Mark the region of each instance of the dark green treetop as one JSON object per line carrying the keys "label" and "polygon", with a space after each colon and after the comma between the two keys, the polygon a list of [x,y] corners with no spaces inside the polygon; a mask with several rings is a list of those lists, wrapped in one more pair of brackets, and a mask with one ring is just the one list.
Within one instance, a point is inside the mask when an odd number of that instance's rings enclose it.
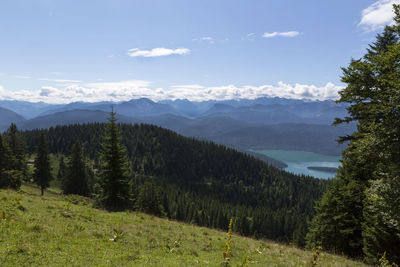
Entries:
{"label": "dark green treetop", "polygon": [[78,141],[73,146],[71,155],[69,159],[65,173],[65,175],[62,180],[62,188],[64,194],[76,194],[85,196],[89,195],[88,176],[88,172],[86,164],[83,156],[82,147]]}
{"label": "dark green treetop", "polygon": [[57,175],[57,179],[61,180],[64,179],[66,170],[65,159],[63,155],[62,154],[59,160],[59,167]]}
{"label": "dark green treetop", "polygon": [[34,180],[37,185],[41,188],[41,194],[43,197],[44,191],[44,189],[48,188],[49,184],[52,179],[50,162],[48,150],[48,145],[47,140],[44,134],[42,132],[40,135],[40,139],[39,144],[37,148],[35,162]]}
{"label": "dark green treetop", "polygon": [[103,207],[109,210],[124,210],[132,208],[132,198],[131,187],[129,183],[130,179],[126,149],[121,144],[121,136],[114,110],[112,110],[110,114],[109,122],[106,128],[106,133],[103,139],[101,155],[100,183],[101,189],[99,202],[103,205]]}
{"label": "dark green treetop", "polygon": [[22,174],[20,171],[13,169],[16,161],[11,150],[8,145],[4,140],[3,136],[0,133],[0,188],[10,188],[17,189],[21,186]]}
{"label": "dark green treetop", "polygon": [[164,216],[165,212],[161,202],[160,187],[156,185],[155,181],[149,179],[144,182],[144,184],[140,186],[139,191],[136,202],[136,209],[143,212],[160,216]]}
{"label": "dark green treetop", "polygon": [[12,168],[14,164],[14,159],[11,150],[9,146],[5,141],[2,135],[0,133],[0,170],[7,170]]}
{"label": "dark green treetop", "polygon": [[26,147],[26,143],[24,138],[18,129],[16,125],[17,124],[12,123],[8,129],[5,134],[5,139],[9,145],[12,154],[15,159],[14,163],[12,167],[14,169],[22,172],[26,178],[27,173],[26,156],[27,152]]}

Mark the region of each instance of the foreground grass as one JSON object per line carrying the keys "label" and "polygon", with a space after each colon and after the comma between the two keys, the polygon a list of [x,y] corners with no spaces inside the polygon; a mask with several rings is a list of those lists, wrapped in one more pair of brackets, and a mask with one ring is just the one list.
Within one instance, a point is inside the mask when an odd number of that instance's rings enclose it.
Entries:
{"label": "foreground grass", "polygon": [[[8,190],[0,190],[0,266],[190,266],[220,266],[223,260],[222,253],[225,249],[226,233],[206,228],[198,227],[134,212],[123,212],[111,213],[93,208],[89,200],[84,198],[63,196],[56,190],[46,192],[44,197],[40,197],[40,192],[36,187],[24,185],[19,192]],[[232,235],[232,257],[230,262],[232,266],[311,266],[312,252],[267,241],[263,241]],[[365,266],[361,263],[322,252],[318,259],[318,266]]]}

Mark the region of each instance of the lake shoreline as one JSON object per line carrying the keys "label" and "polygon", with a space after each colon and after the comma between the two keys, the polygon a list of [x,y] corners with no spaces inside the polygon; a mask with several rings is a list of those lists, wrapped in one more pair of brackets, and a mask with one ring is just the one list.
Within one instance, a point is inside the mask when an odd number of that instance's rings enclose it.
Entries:
{"label": "lake shoreline", "polygon": [[307,169],[319,171],[332,173],[336,173],[338,170],[338,168],[332,167],[316,166],[308,166]]}
{"label": "lake shoreline", "polygon": [[340,162],[341,156],[329,156],[316,153],[312,152],[303,151],[287,150],[254,150],[250,149],[250,151],[264,155],[280,161],[284,162],[288,167],[281,169],[288,172],[300,175],[304,175],[311,176],[316,178],[325,179],[330,179],[334,177],[336,173],[337,169],[341,164]]}

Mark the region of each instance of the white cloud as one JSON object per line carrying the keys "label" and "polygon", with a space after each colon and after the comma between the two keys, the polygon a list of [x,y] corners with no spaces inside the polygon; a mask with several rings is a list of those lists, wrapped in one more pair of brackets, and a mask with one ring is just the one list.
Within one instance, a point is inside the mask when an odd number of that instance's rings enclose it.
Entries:
{"label": "white cloud", "polygon": [[4,73],[0,73],[0,76],[7,76],[12,78],[21,79],[30,79],[33,77],[26,75],[15,75]]}
{"label": "white cloud", "polygon": [[172,86],[174,95],[173,99],[181,99],[185,98],[196,101],[209,100],[247,99],[253,99],[261,97],[278,97],[294,99],[319,100],[336,99],[339,97],[337,92],[343,88],[343,87],[328,83],[322,87],[318,87],[314,85],[306,85],[300,84],[290,85],[283,82],[278,82],[276,86],[271,85],[253,86],[250,85],[239,87],[232,85],[210,87],[206,87],[199,85],[177,86]]}
{"label": "white cloud", "polygon": [[5,97],[7,93],[4,88],[5,87],[0,86],[0,99],[6,98]]}
{"label": "white cloud", "polygon": [[24,75],[13,75],[12,77],[19,79],[28,79],[32,78],[32,77]]}
{"label": "white cloud", "polygon": [[394,4],[400,2],[397,0],[378,0],[362,11],[362,15],[361,20],[358,25],[362,27],[367,31],[374,31],[382,28],[386,25],[390,24],[394,21],[392,19],[394,14],[392,9]]}
{"label": "white cloud", "polygon": [[190,50],[186,48],[169,49],[167,48],[159,47],[161,48],[154,48],[150,50],[141,50],[138,48],[133,48],[129,50],[128,50],[127,54],[131,57],[156,57],[174,55],[184,55],[190,53]]}
{"label": "white cloud", "polygon": [[196,90],[205,88],[206,87],[196,84],[191,84],[187,85],[178,85],[170,86],[170,88],[177,89],[177,90],[186,89],[192,89]]}
{"label": "white cloud", "polygon": [[254,41],[257,36],[256,37],[256,33],[252,32],[253,33],[248,33],[246,36],[241,38],[241,40],[243,40]]}
{"label": "white cloud", "polygon": [[43,78],[42,78],[40,78],[36,80],[43,81],[47,81],[59,83],[79,83],[82,81],[76,80],[60,79]]}
{"label": "white cloud", "polygon": [[211,43],[209,44],[214,44],[215,42],[213,38],[209,36],[204,36],[206,37],[203,37],[192,39],[192,41],[203,41]]}
{"label": "white cloud", "polygon": [[0,88],[0,99],[13,100],[19,100],[35,102],[43,101],[49,103],[67,103],[80,101],[87,102],[112,101],[124,101],[136,98],[145,97],[154,97],[154,91],[148,88],[150,84],[149,82],[145,81],[132,80],[132,81],[93,83],[89,83],[80,85],[78,84],[54,86],[44,86],[37,90],[8,91],[1,87]]}
{"label": "white cloud", "polygon": [[21,100],[35,102],[41,101],[49,103],[67,103],[79,101],[89,102],[110,101],[125,101],[145,97],[157,101],[168,99],[188,99],[193,101],[214,100],[245,99],[253,99],[261,97],[277,97],[294,99],[317,100],[338,99],[338,93],[343,87],[328,83],[324,86],[320,87],[313,85],[298,84],[292,85],[283,82],[279,82],[275,85],[268,85],[254,86],[250,85],[244,86],[227,85],[221,86],[212,86],[208,87],[196,84],[171,86],[167,88],[150,88],[151,83],[147,81],[137,80],[128,80],[130,81],[88,83],[84,84],[62,85],[58,87],[48,86],[43,87],[37,90],[8,91],[0,86],[0,99],[13,100]]}
{"label": "white cloud", "polygon": [[300,32],[296,31],[290,31],[286,32],[274,32],[270,33],[266,32],[262,35],[262,37],[267,38],[271,38],[279,36],[282,37],[295,37],[301,34]]}

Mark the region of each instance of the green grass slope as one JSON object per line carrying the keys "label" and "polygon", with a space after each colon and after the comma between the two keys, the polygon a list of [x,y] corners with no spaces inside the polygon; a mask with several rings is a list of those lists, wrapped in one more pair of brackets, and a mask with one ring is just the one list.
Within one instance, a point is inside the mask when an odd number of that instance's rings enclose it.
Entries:
{"label": "green grass slope", "polygon": [[[34,186],[24,185],[19,192],[8,190],[0,190],[0,266],[220,266],[223,260],[223,254],[227,237],[226,233],[214,230],[181,223],[134,212],[125,212],[111,213],[94,208],[90,200],[76,196],[62,196],[57,189],[46,190],[44,198],[40,196],[40,191]],[[233,235],[231,266],[260,266],[311,266],[312,252],[263,240],[257,240]],[[344,258],[322,252],[318,259],[318,266],[365,266],[361,263]]]}

